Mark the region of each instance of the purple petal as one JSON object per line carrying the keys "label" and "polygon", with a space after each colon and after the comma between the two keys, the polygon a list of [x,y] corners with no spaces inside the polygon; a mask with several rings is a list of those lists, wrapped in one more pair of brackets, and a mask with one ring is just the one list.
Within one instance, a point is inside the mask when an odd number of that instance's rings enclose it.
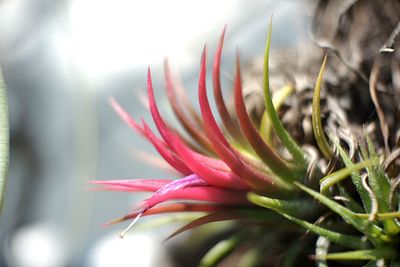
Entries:
{"label": "purple petal", "polygon": [[192,174],[190,175],[185,177],[177,180],[175,180],[165,185],[158,190],[154,193],[153,197],[161,194],[165,194],[169,192],[170,191],[174,191],[189,187],[194,187],[209,186],[209,184],[203,179],[196,174]]}

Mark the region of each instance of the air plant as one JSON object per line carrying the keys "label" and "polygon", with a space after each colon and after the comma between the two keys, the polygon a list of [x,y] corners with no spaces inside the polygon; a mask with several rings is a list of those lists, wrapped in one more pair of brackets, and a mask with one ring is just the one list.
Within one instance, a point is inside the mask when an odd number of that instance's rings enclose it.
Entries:
{"label": "air plant", "polygon": [[151,179],[92,181],[102,189],[133,192],[142,191],[152,192],[151,196],[138,205],[136,211],[112,222],[132,221],[120,237],[141,217],[157,214],[179,212],[202,212],[202,216],[194,219],[171,234],[169,238],[189,229],[213,222],[230,220],[236,222],[229,225],[229,236],[219,242],[205,254],[198,266],[216,266],[237,249],[243,255],[238,266],[260,266],[273,262],[280,266],[303,266],[310,265],[327,266],[331,264],[355,264],[369,266],[399,266],[399,205],[398,190],[399,182],[389,177],[382,164],[383,157],[377,153],[369,137],[365,136],[359,145],[349,144],[333,129],[325,130],[320,109],[320,93],[327,56],[325,56],[316,82],[312,104],[312,126],[315,139],[313,144],[319,151],[317,158],[313,158],[301,144],[297,142],[285,128],[279,116],[278,109],[291,94],[296,94],[295,86],[290,84],[272,94],[269,82],[269,54],[272,28],[270,23],[264,58],[264,93],[265,111],[260,122],[254,122],[247,111],[242,91],[241,68],[238,52],[234,80],[234,117],[223,100],[220,78],[220,66],[225,30],[220,37],[212,72],[214,97],[223,126],[217,123],[208,100],[206,84],[206,68],[207,50],[205,46],[201,59],[198,89],[198,97],[201,113],[197,113],[180,88],[175,85],[168,62],[165,65],[165,78],[168,98],[174,112],[191,139],[187,138],[165,121],[158,108],[154,94],[150,68],[147,77],[147,88],[150,111],[160,136],[153,132],[145,121],[137,122],[112,98],[111,103],[115,110],[126,123],[150,142],[167,163],[182,175],[173,179]]}

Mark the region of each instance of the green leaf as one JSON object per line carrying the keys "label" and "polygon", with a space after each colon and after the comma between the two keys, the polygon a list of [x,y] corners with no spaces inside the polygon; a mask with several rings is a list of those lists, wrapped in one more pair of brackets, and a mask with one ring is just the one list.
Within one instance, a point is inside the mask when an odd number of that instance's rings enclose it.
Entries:
{"label": "green leaf", "polygon": [[376,245],[382,242],[392,242],[392,238],[385,234],[381,228],[376,225],[372,223],[367,219],[363,219],[359,217],[355,213],[348,209],[325,196],[297,182],[294,182],[298,187],[313,197],[318,200],[323,204],[339,215],[348,223],[361,232],[365,234],[370,237],[371,241]]}
{"label": "green leaf", "polygon": [[[367,212],[371,212],[372,206],[371,199],[367,190],[363,187],[361,175],[356,171],[354,171],[351,175],[352,182],[360,196],[362,202],[365,210]],[[339,143],[338,139],[334,136],[330,135],[331,140],[335,145],[346,167],[350,167],[354,166],[354,164],[351,160],[350,158]]]}
{"label": "green leaf", "polygon": [[321,193],[325,192],[327,190],[333,185],[341,181],[346,178],[354,172],[362,169],[367,167],[371,165],[371,161],[365,161],[358,163],[348,167],[341,169],[326,176],[320,180],[320,189]]}
{"label": "green leaf", "polygon": [[[377,213],[374,219],[378,221],[383,220],[392,219],[396,218],[400,219],[400,212],[387,212],[385,213]],[[369,218],[370,214],[364,213],[357,213],[357,216],[361,218]]]}
{"label": "green leaf", "polygon": [[5,189],[7,180],[8,173],[9,153],[9,133],[8,110],[8,106],[7,102],[6,89],[2,75],[0,70],[0,212],[1,212],[3,205],[5,193]]}
{"label": "green leaf", "polygon": [[340,196],[345,198],[346,200],[345,202],[344,200],[344,205],[348,208],[354,212],[359,213],[363,213],[364,211],[363,207],[359,204],[359,202],[354,199],[347,191],[345,187],[340,184],[337,185]]}
{"label": "green leaf", "polygon": [[397,250],[391,247],[387,247],[385,246],[380,248],[367,250],[362,250],[343,252],[333,253],[327,254],[324,258],[324,259],[329,260],[372,260],[387,259],[391,259],[397,257]]}
{"label": "green leaf", "polygon": [[283,216],[292,221],[298,224],[308,230],[320,236],[322,236],[332,242],[348,248],[357,249],[366,248],[367,244],[364,239],[365,238],[354,236],[348,235],[329,230],[325,228],[316,225],[303,220],[298,219],[292,216],[282,213]]}
{"label": "green leaf", "polygon": [[326,64],[327,55],[326,53],[317,79],[315,87],[313,98],[312,107],[312,123],[314,136],[318,146],[324,156],[328,161],[332,157],[333,153],[331,148],[325,136],[323,129],[321,120],[320,103],[320,97],[321,85]]}
{"label": "green leaf", "polygon": [[279,211],[292,216],[305,216],[310,214],[318,208],[315,205],[312,201],[302,200],[285,200],[275,199],[259,195],[250,191],[247,196],[249,200],[253,203],[259,206],[265,207],[271,209],[275,211]]}
{"label": "green leaf", "polygon": [[322,236],[326,238],[330,241],[335,243],[349,248],[358,249],[364,249],[367,245],[363,238],[339,233],[326,229],[303,220],[299,219],[284,212],[280,205],[276,205],[267,198],[251,192],[247,194],[249,201],[253,203],[273,210],[285,217],[289,220],[298,224],[308,230],[318,235]]}
{"label": "green leaf", "polygon": [[[276,111],[279,111],[280,107],[281,107],[288,96],[292,93],[293,93],[294,89],[293,85],[289,84],[280,89],[275,93],[274,93],[272,101]],[[268,113],[264,112],[261,120],[260,129],[260,134],[264,139],[266,143],[272,147],[273,146],[272,137],[272,131],[273,127],[268,117]]]}
{"label": "green leaf", "polygon": [[201,260],[199,264],[199,267],[209,267],[216,266],[233,251],[235,250],[235,249],[241,242],[244,238],[244,234],[242,232],[241,234],[237,234],[233,236],[228,239],[218,242],[215,246],[211,248]]}
{"label": "green leaf", "polygon": [[[373,165],[367,168],[368,174],[368,181],[371,189],[376,197],[378,205],[378,212],[387,212],[391,211],[389,205],[390,187],[390,183],[381,165],[380,166],[378,155],[377,155],[371,140],[368,135],[366,138],[368,147],[368,151],[372,161],[373,161]],[[385,230],[391,235],[395,235],[400,233],[400,228],[396,222],[392,219],[388,219],[383,222]]]}
{"label": "green leaf", "polygon": [[296,143],[283,126],[274,107],[270,90],[269,79],[269,53],[271,41],[272,25],[272,16],[269,25],[269,29],[267,37],[265,53],[264,58],[264,73],[263,77],[264,81],[264,98],[266,111],[273,127],[277,135],[292,156],[295,162],[305,171],[308,165],[308,160],[304,152]]}

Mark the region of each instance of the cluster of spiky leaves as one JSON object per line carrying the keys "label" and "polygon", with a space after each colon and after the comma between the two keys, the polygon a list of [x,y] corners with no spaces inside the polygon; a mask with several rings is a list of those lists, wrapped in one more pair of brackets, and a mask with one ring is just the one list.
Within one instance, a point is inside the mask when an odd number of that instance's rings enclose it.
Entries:
{"label": "cluster of spiky leaves", "polygon": [[[147,82],[150,111],[161,137],[157,136],[143,120],[141,124],[135,121],[112,99],[112,105],[121,117],[152,144],[163,158],[177,171],[182,174],[183,178],[162,180],[152,179],[101,181],[93,181],[104,189],[126,191],[148,191],[154,193],[136,211],[113,222],[133,219],[132,225],[142,216],[164,213],[181,212],[202,212],[203,216],[197,217],[173,233],[170,237],[201,225],[218,221],[232,220],[236,223],[229,226],[229,237],[219,242],[204,255],[199,266],[215,266],[236,250],[243,254],[238,266],[256,266],[274,262],[281,266],[301,266],[315,262],[320,266],[327,266],[330,261],[361,264],[368,266],[395,266],[399,263],[399,216],[398,184],[391,181],[381,163],[383,159],[376,152],[370,139],[365,135],[365,142],[347,152],[340,138],[331,132],[327,140],[321,118],[320,94],[326,60],[326,56],[316,82],[312,106],[312,126],[316,145],[328,166],[317,164],[284,128],[277,111],[284,101],[295,90],[291,84],[272,94],[269,83],[269,53],[271,34],[270,24],[264,60],[264,87],[265,113],[259,123],[254,123],[247,112],[242,93],[240,62],[237,56],[234,84],[234,107],[236,116],[232,117],[223,99],[220,78],[220,65],[225,29],[221,37],[214,61],[213,76],[214,95],[223,127],[219,127],[212,113],[206,90],[206,48],[202,54],[198,94],[201,112],[200,116],[186,99],[181,89],[175,86],[168,64],[165,68],[167,95],[177,118],[195,142],[191,141],[174,129],[163,119],[155,101],[150,71]],[[272,134],[279,139],[279,143],[272,141]],[[183,105],[179,105],[178,101],[184,101]]]}

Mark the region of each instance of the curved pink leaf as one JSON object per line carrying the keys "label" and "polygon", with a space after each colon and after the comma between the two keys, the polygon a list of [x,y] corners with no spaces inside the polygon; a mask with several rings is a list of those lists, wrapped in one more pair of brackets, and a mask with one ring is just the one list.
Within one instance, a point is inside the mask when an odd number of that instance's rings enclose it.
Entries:
{"label": "curved pink leaf", "polygon": [[[200,146],[209,151],[212,151],[212,147],[206,136],[204,135],[202,127],[197,127],[200,125],[194,125],[192,121],[186,116],[187,111],[183,111],[179,105],[177,98],[176,92],[175,88],[173,84],[172,77],[169,65],[167,59],[164,65],[165,75],[165,79],[167,92],[167,96],[173,110],[176,116],[181,123],[184,128],[187,132]],[[193,107],[188,111],[192,110],[193,112]]]}
{"label": "curved pink leaf", "polygon": [[162,140],[158,139],[145,122],[146,121],[142,120],[143,127],[145,135],[162,157],[175,169],[184,175],[188,175],[192,173],[192,172],[187,166],[176,154],[172,152]]}
{"label": "curved pink leaf", "polygon": [[148,126],[142,120],[143,127],[136,122],[118,103],[114,98],[110,98],[110,102],[112,106],[119,116],[130,126],[137,131],[147,139],[155,148],[158,152],[164,159],[167,162],[175,169],[181,173],[188,176],[191,172],[177,156],[172,153],[164,142],[155,136]]}
{"label": "curved pink leaf", "polygon": [[230,171],[222,171],[213,168],[208,165],[197,158],[197,154],[195,154],[186,147],[176,139],[174,146],[176,150],[182,158],[185,158],[187,163],[189,167],[192,171],[200,176],[211,184],[218,187],[247,190],[251,188],[236,174]]}
{"label": "curved pink leaf", "polygon": [[120,117],[123,121],[134,129],[139,133],[142,135],[145,135],[144,132],[143,128],[123,109],[114,98],[110,98],[109,101],[112,107],[115,111]]}
{"label": "curved pink leaf", "polygon": [[241,178],[233,173],[222,171],[215,169],[211,166],[207,165],[207,163],[211,163],[216,161],[210,160],[206,163],[205,156],[201,156],[197,153],[195,153],[191,150],[181,141],[179,137],[170,131],[162,118],[155,101],[150,69],[148,71],[148,80],[147,84],[150,108],[155,124],[163,138],[180,157],[184,159],[187,166],[195,173],[196,173],[211,184],[216,186],[230,188],[240,189],[249,188],[241,179]]}
{"label": "curved pink leaf", "polygon": [[156,205],[167,201],[174,200],[186,200],[203,201],[210,202],[218,204],[222,204],[236,206],[247,206],[251,204],[247,201],[246,192],[239,191],[235,190],[222,189],[209,186],[205,186],[203,187],[188,187],[174,191],[172,190],[162,194],[154,195],[144,202],[146,203],[145,209],[150,209]]}
{"label": "curved pink leaf", "polygon": [[273,182],[267,175],[260,172],[244,163],[241,157],[229,143],[224,136],[219,127],[212,113],[208,99],[206,89],[206,50],[204,50],[202,55],[200,76],[199,81],[199,91],[198,93],[202,116],[206,126],[205,128],[207,136],[212,143],[217,153],[234,172],[242,177],[248,183],[257,188],[261,188],[266,191],[273,190],[275,189],[269,186],[273,184]]}
{"label": "curved pink leaf", "polygon": [[[179,78],[178,80],[175,75],[174,80],[174,92],[176,96],[182,103],[184,107],[184,109],[188,111],[188,112],[191,116],[193,120],[196,124],[197,128],[202,129],[203,129],[203,122],[200,117],[198,112],[196,111],[187,94],[185,89],[182,84],[182,83]],[[171,69],[169,63],[169,62],[166,58],[164,67],[165,66],[169,68],[170,71]]]}
{"label": "curved pink leaf", "polygon": [[220,74],[220,70],[221,58],[225,34],[226,30],[226,26],[225,26],[221,35],[220,38],[214,60],[213,69],[213,88],[214,96],[217,108],[221,118],[224,126],[228,132],[237,142],[243,146],[248,146],[248,144],[241,132],[238,123],[232,119],[224,101],[222,92],[221,87]]}
{"label": "curved pink leaf", "polygon": [[106,186],[110,190],[114,190],[114,187],[118,191],[124,188],[127,189],[123,191],[144,191],[155,192],[164,186],[174,181],[175,180],[169,179],[136,179],[134,180],[100,180],[88,181],[89,184],[100,185]]}

